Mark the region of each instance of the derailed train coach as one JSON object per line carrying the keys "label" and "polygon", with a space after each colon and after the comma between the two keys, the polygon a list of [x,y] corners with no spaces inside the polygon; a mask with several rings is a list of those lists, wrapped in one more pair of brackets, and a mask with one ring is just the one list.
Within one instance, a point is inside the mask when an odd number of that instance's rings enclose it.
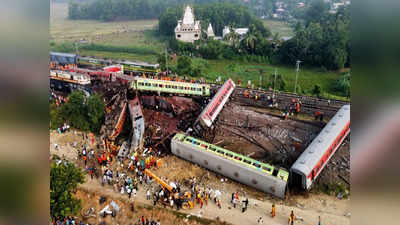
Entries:
{"label": "derailed train coach", "polygon": [[299,187],[303,189],[310,189],[313,182],[319,175],[330,159],[332,157],[343,141],[350,132],[350,105],[344,105],[326,125],[319,134],[300,156],[292,166],[290,170],[290,181],[291,187]]}
{"label": "derailed train coach", "polygon": [[217,117],[219,113],[223,108],[226,102],[227,102],[235,87],[236,86],[232,79],[228,79],[224,84],[218,91],[212,99],[199,116],[198,120],[199,120],[202,126],[206,127],[210,127]]}
{"label": "derailed train coach", "polygon": [[233,152],[180,133],[175,135],[171,142],[171,149],[172,153],[182,158],[197,164],[218,173],[244,184],[251,186],[264,192],[269,193],[281,198],[285,197],[289,173],[284,169],[272,166]]}

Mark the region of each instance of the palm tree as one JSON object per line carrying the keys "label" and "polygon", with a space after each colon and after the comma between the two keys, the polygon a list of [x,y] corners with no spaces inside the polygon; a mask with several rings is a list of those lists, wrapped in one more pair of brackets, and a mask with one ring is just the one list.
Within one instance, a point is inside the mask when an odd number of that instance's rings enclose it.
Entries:
{"label": "palm tree", "polygon": [[256,39],[257,39],[255,35],[249,32],[248,32],[245,37],[242,41],[243,41],[246,48],[247,49],[249,50],[251,54],[253,54],[255,50],[256,44]]}
{"label": "palm tree", "polygon": [[227,41],[236,48],[238,47],[240,38],[239,34],[237,34],[234,30],[233,26],[231,24],[229,27],[230,32],[225,36],[225,40]]}

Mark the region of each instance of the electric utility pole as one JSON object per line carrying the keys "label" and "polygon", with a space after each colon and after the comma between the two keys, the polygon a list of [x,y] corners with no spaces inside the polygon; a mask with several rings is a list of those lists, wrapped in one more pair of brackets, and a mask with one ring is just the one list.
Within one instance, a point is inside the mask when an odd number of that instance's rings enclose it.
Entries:
{"label": "electric utility pole", "polygon": [[165,53],[166,64],[167,76],[169,75],[168,70],[168,53],[166,48]]}
{"label": "electric utility pole", "polygon": [[294,93],[296,94],[297,85],[298,79],[299,68],[301,61],[299,60],[297,60],[296,65],[297,69],[296,67],[296,77],[295,86]]}
{"label": "electric utility pole", "polygon": [[277,74],[277,70],[275,67],[274,79],[273,92],[273,96],[275,96],[275,92],[276,80]]}

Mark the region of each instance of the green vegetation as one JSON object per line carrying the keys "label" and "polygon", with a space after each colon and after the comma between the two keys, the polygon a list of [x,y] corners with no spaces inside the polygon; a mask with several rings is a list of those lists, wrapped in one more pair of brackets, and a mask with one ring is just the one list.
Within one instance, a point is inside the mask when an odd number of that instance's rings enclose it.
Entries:
{"label": "green vegetation", "polygon": [[73,127],[80,130],[87,131],[91,131],[97,133],[99,132],[101,125],[104,121],[104,103],[101,96],[96,95],[92,95],[86,98],[84,93],[80,91],[73,91],[68,97],[68,101],[59,107],[56,107],[55,104],[50,104],[50,128],[55,129],[59,128],[65,121]]}
{"label": "green vegetation", "polygon": [[[155,28],[158,22],[157,20],[118,21],[112,22],[103,22],[91,20],[70,20],[67,18],[68,14],[68,4],[56,3],[51,3],[50,36],[50,51],[56,51],[74,53],[76,52],[73,42],[78,42],[78,50],[81,55],[98,57],[103,58],[135,60],[154,62],[156,61],[156,54],[166,48],[164,43],[156,34]],[[126,47],[129,49],[121,52],[117,51],[103,51],[102,48],[117,50]],[[92,44],[97,47],[90,46]]]}
{"label": "green vegetation", "polygon": [[263,19],[263,23],[266,28],[270,29],[272,35],[279,34],[280,37],[290,37],[294,35],[294,33],[293,29],[287,22],[275,20],[269,20],[265,19],[264,21]]}
{"label": "green vegetation", "polygon": [[50,214],[52,218],[62,219],[68,216],[76,215],[81,208],[81,201],[73,196],[72,191],[76,189],[77,185],[84,182],[84,176],[82,170],[71,163],[61,163],[57,165],[55,162],[52,162],[50,166]]}
{"label": "green vegetation", "polygon": [[[294,37],[288,41],[282,42],[275,35],[271,42],[267,38],[270,31],[260,29],[258,25],[259,20],[248,20],[249,24],[249,31],[241,40],[237,34],[225,35],[225,42],[210,40],[205,40],[197,41],[193,44],[189,43],[182,43],[175,40],[170,41],[169,46],[172,50],[184,55],[198,55],[207,59],[240,59],[244,61],[262,62],[269,63],[282,63],[290,65],[295,64],[297,60],[301,60],[303,64],[311,66],[320,67],[324,70],[328,69],[333,70],[341,69],[350,64],[350,19],[348,9],[343,8],[335,14],[331,14],[325,9],[314,17],[309,14],[319,9],[321,0],[317,0],[307,12],[305,17],[307,26],[303,27],[300,23],[296,26]],[[161,23],[166,25],[162,27],[173,27],[173,23],[167,26],[166,23],[173,20],[169,18],[175,15],[168,13],[166,17],[160,16],[160,32],[164,34],[169,34],[161,29]],[[220,4],[228,9],[229,4]],[[210,10],[216,6],[210,5]],[[174,30],[168,28],[169,33]],[[213,19],[212,15],[209,19]]]}
{"label": "green vegetation", "polygon": [[340,193],[343,193],[343,198],[347,199],[350,195],[350,192],[346,189],[345,185],[340,183],[334,183],[332,184],[323,184],[320,188],[320,190],[324,193],[328,195],[332,195],[336,196]]}
{"label": "green vegetation", "polygon": [[[250,39],[246,38],[247,44],[241,43],[234,37],[226,42],[214,41],[204,41],[197,43],[199,50],[195,45],[179,42],[172,38],[167,42],[164,38],[156,35],[156,31],[152,29],[157,25],[157,20],[123,21],[105,23],[91,20],[67,20],[67,4],[52,4],[52,16],[51,31],[52,37],[51,50],[74,53],[75,49],[72,43],[76,40],[84,39],[102,48],[82,47],[90,44],[79,44],[79,51],[81,55],[103,58],[135,60],[145,61],[154,63],[158,62],[165,70],[165,48],[168,44],[171,53],[175,52],[181,55],[191,56],[192,67],[197,67],[201,74],[200,76],[196,75],[192,72],[188,74],[182,73],[177,70],[177,60],[168,60],[169,69],[181,75],[204,77],[209,81],[215,81],[220,76],[224,79],[231,77],[236,81],[241,80],[242,87],[247,85],[247,80],[251,80],[255,87],[260,87],[260,73],[262,76],[262,88],[269,88],[272,83],[271,77],[277,67],[278,74],[282,76],[282,83],[278,80],[278,84],[283,83],[282,91],[293,92],[295,77],[295,62],[282,60],[283,56],[279,57],[283,52],[279,50],[284,44],[276,40],[269,41],[265,40],[260,41],[257,37],[257,30]],[[346,99],[349,95],[344,89],[336,86],[342,74],[335,72],[331,72],[324,66],[311,66],[302,62],[297,92],[312,96],[314,87],[317,83],[321,90],[320,96],[325,98]],[[282,37],[282,32],[276,31],[280,25],[285,26],[283,22],[277,22],[277,26],[271,29],[273,34],[279,33]],[[254,51],[251,47],[252,43],[256,45],[254,54],[250,54],[246,51]],[[107,50],[119,50],[117,51],[103,51],[105,46],[113,46]],[[306,28],[299,25],[296,30],[299,31]],[[126,28],[130,28],[126,33],[120,32]],[[255,42],[248,42],[249,40],[254,41],[254,36],[256,37]],[[264,21],[264,25],[268,23],[274,23]],[[298,56],[296,52],[292,57]],[[183,16],[180,11],[179,17]],[[96,36],[102,37],[97,40]],[[228,68],[233,65],[234,69]],[[198,10],[195,8],[196,16]],[[285,64],[280,63],[281,59]],[[121,49],[126,47],[127,50]]]}
{"label": "green vegetation", "polygon": [[[192,77],[197,79],[201,77],[210,82],[216,82],[219,76],[223,80],[231,78],[238,84],[239,79],[242,87],[247,87],[248,79],[255,88],[261,87],[265,89],[273,88],[275,68],[277,71],[276,90],[287,92],[294,92],[295,78],[296,76],[295,65],[290,66],[282,65],[272,65],[263,63],[259,63],[250,61],[221,59],[217,60],[207,60],[197,57],[195,57],[191,59],[191,67],[201,65],[202,71],[201,76],[195,76],[185,73],[180,73],[177,69],[177,62],[168,61],[169,68],[172,72],[176,72],[181,75]],[[313,90],[316,84],[318,84],[320,88],[320,97],[337,99],[342,100],[349,100],[341,91],[336,89],[334,85],[341,76],[339,73],[323,71],[317,68],[301,67],[300,69],[298,81],[297,92],[306,95],[314,95]],[[260,75],[261,77],[261,84],[260,81]]]}
{"label": "green vegetation", "polygon": [[294,38],[283,43],[278,52],[279,57],[281,62],[292,64],[298,60],[302,60],[304,64],[326,68],[332,70],[341,69],[350,66],[350,20],[349,9],[345,8],[341,8],[336,14],[332,14],[328,13],[328,8],[327,3],[324,3],[323,0],[319,0],[314,2],[305,15],[305,21],[306,27],[299,24],[296,26]]}
{"label": "green vegetation", "polygon": [[350,97],[350,73],[347,73],[343,75],[336,81],[334,88],[337,91],[345,94],[346,97]]}
{"label": "green vegetation", "polygon": [[[234,27],[249,27],[251,24],[263,37],[268,37],[271,33],[264,25],[262,21],[254,16],[247,8],[239,4],[223,3],[212,3],[208,4],[203,4],[195,5],[194,8],[196,19],[201,21],[203,29],[207,28],[210,22],[212,25],[216,36],[222,36],[223,27],[231,25]],[[177,25],[177,21],[181,18],[184,11],[182,4],[181,6],[168,8],[159,16],[159,30],[160,34],[168,36],[174,36],[174,29]]]}

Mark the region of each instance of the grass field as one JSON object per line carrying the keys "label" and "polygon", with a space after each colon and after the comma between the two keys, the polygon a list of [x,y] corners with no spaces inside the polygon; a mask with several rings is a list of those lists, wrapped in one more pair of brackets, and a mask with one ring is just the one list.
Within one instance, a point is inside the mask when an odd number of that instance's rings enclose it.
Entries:
{"label": "grass field", "polygon": [[[225,60],[207,60],[207,68],[203,78],[214,81],[220,76],[223,78],[232,78],[236,83],[240,78],[242,86],[247,86],[247,82],[249,79],[254,86],[256,88],[260,87],[260,75],[261,77],[261,88],[268,89],[267,84],[269,79],[273,79],[274,70],[277,69],[277,73],[282,75],[286,83],[285,91],[290,92],[294,91],[296,73],[295,66],[291,67],[279,65],[280,66],[255,63],[248,63],[239,61]],[[303,68],[300,69],[298,80],[297,92],[310,95],[315,84],[317,84],[321,87],[323,97],[345,100],[349,100],[346,98],[341,96],[333,90],[333,85],[340,75],[336,72],[323,72],[316,68]],[[236,65],[236,69],[232,70],[232,65]]]}
{"label": "grass field", "polygon": [[[132,21],[110,22],[103,22],[91,20],[68,20],[68,4],[64,3],[52,3],[51,6],[50,31],[50,40],[56,44],[85,40],[91,43],[118,46],[137,47],[144,46],[152,48],[157,52],[161,52],[165,48],[165,44],[157,39],[152,33],[158,23],[158,20],[142,20]],[[92,51],[81,51],[81,54],[96,56],[103,56],[107,58],[118,58],[122,56],[128,59],[135,60],[145,60],[142,54],[129,54],[129,55],[110,52]],[[155,55],[150,55],[145,57],[153,62],[155,59]]]}
{"label": "grass field", "polygon": [[292,36],[294,35],[293,30],[288,24],[282,21],[273,20],[269,20],[265,19],[264,21],[263,19],[264,26],[270,29],[273,35],[274,34],[279,33],[280,37],[287,36]]}

